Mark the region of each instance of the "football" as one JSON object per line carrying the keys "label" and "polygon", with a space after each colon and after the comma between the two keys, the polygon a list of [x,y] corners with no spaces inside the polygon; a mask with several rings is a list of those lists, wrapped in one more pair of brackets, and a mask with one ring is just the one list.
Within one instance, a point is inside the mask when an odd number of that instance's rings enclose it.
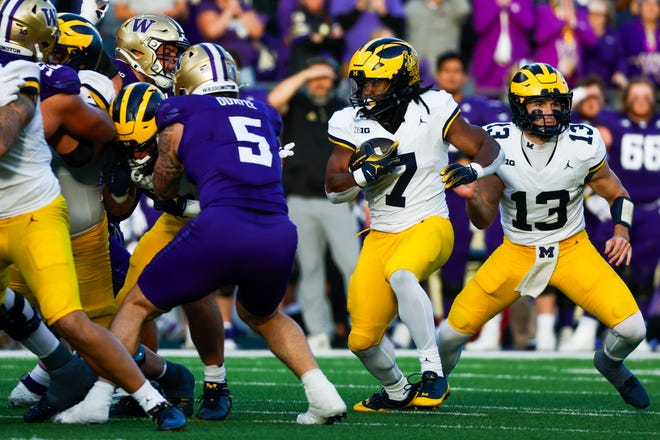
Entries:
{"label": "football", "polygon": [[389,156],[396,155],[399,142],[388,138],[373,138],[362,143],[353,153],[349,162],[349,167],[350,171],[354,171],[360,168],[366,161],[376,161]]}

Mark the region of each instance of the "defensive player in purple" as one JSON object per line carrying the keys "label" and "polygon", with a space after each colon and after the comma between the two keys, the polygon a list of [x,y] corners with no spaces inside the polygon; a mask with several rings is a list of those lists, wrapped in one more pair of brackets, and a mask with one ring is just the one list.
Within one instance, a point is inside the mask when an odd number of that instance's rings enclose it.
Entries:
{"label": "defensive player in purple", "polygon": [[[622,112],[614,115],[608,120],[599,120],[600,124],[606,125],[611,129],[613,141],[609,151],[609,161],[612,169],[626,186],[635,205],[635,226],[631,235],[631,244],[635,251],[629,273],[623,272],[622,276],[632,291],[645,318],[649,320],[650,314],[649,305],[653,292],[655,270],[660,260],[660,229],[658,225],[660,221],[660,187],[655,183],[660,177],[660,164],[657,153],[660,142],[660,114],[657,110],[657,93],[653,83],[646,79],[635,79],[630,82],[624,91],[622,99]],[[601,227],[611,227],[611,221]]]}
{"label": "defensive player in purple", "polygon": [[129,292],[111,326],[112,330],[132,353],[138,346],[137,336],[144,322],[178,305],[201,299],[222,285],[238,284],[236,304],[240,317],[265,340],[271,350],[302,381],[309,403],[309,409],[296,417],[299,424],[332,423],[346,415],[346,405],[320,369],[310,351],[301,328],[278,308],[286,290],[297,244],[297,231],[288,217],[282,185],[278,137],[282,121],[276,110],[262,102],[237,99],[238,91],[236,64],[220,45],[204,43],[189,48],[182,54],[174,79],[175,96],[163,101],[157,109],[157,121],[160,133],[158,158],[155,167],[153,184],[156,196],[163,200],[176,195],[183,175],[198,186],[201,213],[187,223],[169,244],[146,266],[134,288]]}

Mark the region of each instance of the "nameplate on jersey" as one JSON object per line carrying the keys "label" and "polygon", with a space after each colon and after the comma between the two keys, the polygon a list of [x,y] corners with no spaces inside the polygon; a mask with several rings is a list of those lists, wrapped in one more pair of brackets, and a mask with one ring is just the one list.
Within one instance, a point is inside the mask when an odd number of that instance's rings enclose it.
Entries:
{"label": "nameplate on jersey", "polygon": [[534,263],[527,273],[519,283],[515,290],[522,295],[526,295],[535,298],[543,292],[549,283],[557,263],[559,252],[559,243],[552,243],[554,244],[535,245],[535,259]]}

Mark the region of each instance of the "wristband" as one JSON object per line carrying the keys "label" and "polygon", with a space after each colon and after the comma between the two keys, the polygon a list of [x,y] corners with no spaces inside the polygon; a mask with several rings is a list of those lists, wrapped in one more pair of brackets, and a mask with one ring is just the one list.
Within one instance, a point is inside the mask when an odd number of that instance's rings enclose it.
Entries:
{"label": "wristband", "polygon": [[483,167],[479,164],[475,162],[473,162],[469,164],[469,167],[473,169],[475,171],[477,178],[478,179],[484,177],[484,172]]}
{"label": "wristband", "polygon": [[363,187],[367,184],[367,181],[363,171],[360,167],[359,169],[358,169],[352,173],[354,179],[358,186]]}
{"label": "wristband", "polygon": [[611,204],[610,210],[614,224],[620,224],[630,229],[632,224],[634,205],[632,201],[627,197],[621,196],[616,198],[612,205]]}

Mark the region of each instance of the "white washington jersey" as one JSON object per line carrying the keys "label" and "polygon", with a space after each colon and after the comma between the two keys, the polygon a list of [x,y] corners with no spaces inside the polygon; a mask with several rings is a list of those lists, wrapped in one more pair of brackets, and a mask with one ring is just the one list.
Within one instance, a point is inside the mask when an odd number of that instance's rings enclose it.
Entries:
{"label": "white washington jersey", "polygon": [[[33,118],[21,132],[18,138],[5,155],[0,158],[0,218],[4,219],[34,211],[53,201],[60,194],[60,188],[57,180],[50,167],[52,153],[44,138],[42,116],[40,110],[40,100],[37,101]],[[38,95],[40,74],[39,67],[36,63],[20,60],[16,60],[8,63],[0,68],[0,82],[5,76],[17,74],[25,80],[25,84],[21,88],[30,90]],[[6,94],[8,90],[0,87],[0,94]]]}
{"label": "white washington jersey", "polygon": [[598,130],[586,124],[571,124],[558,138],[555,150],[545,167],[538,171],[532,167],[526,156],[527,141],[520,129],[511,122],[490,124],[484,127],[488,132],[500,145],[505,154],[506,158],[496,173],[504,183],[504,193],[500,202],[501,221],[505,235],[514,243],[529,246],[558,242],[572,236],[585,228],[583,208],[583,193],[585,184],[597,170],[605,164],[606,148]]}
{"label": "white washington jersey", "polygon": [[393,233],[405,230],[431,216],[449,217],[440,170],[448,164],[448,144],[444,138],[451,124],[460,113],[459,107],[450,95],[444,91],[427,91],[420,96],[426,105],[412,101],[408,104],[404,121],[394,134],[390,133],[376,121],[359,116],[358,109],[348,107],[334,113],[329,122],[328,134],[331,142],[354,151],[364,142],[373,138],[387,138],[400,142],[397,153],[402,163],[392,173],[365,185],[364,192],[371,215],[371,227],[375,230]]}

